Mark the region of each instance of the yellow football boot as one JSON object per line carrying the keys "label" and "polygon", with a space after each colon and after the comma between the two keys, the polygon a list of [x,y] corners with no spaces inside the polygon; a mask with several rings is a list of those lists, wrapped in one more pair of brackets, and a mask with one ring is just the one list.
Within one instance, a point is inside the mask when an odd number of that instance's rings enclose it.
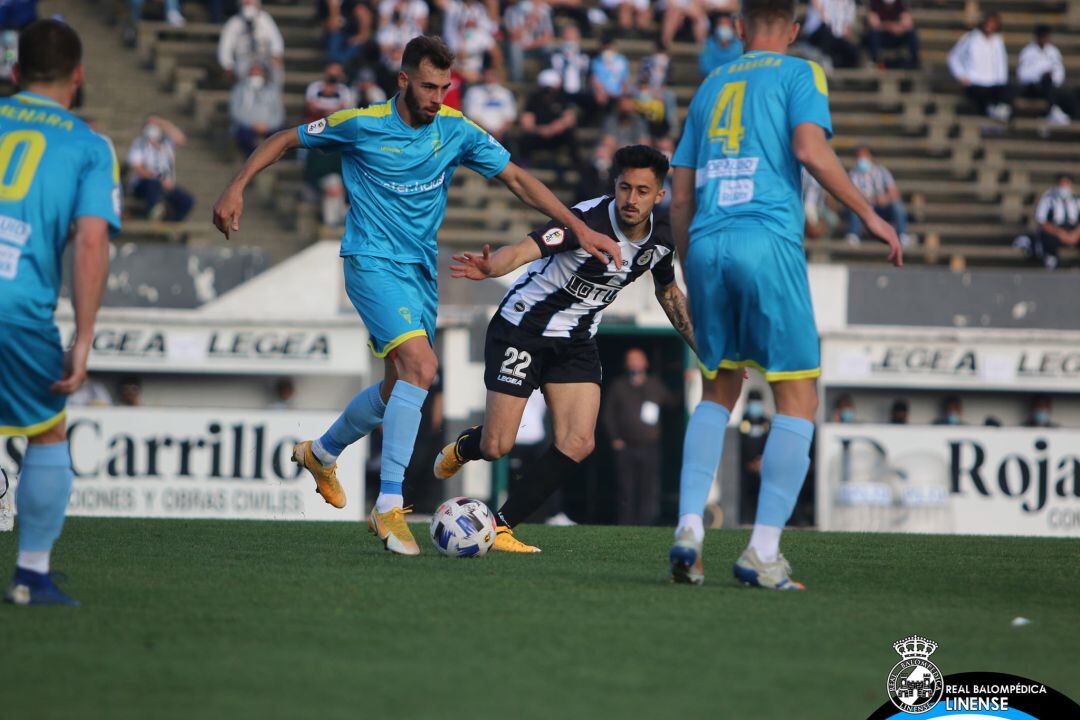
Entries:
{"label": "yellow football boot", "polygon": [[405,515],[412,512],[412,508],[394,508],[384,513],[379,512],[373,506],[369,519],[369,530],[383,541],[386,550],[403,555],[414,556],[419,554],[420,550],[405,520]]}
{"label": "yellow football boot", "polygon": [[327,503],[337,508],[344,508],[346,504],[346,496],[336,476],[336,463],[328,467],[323,465],[311,451],[312,441],[302,441],[294,446],[292,457],[293,462],[307,469],[316,481],[317,491]]}
{"label": "yellow football boot", "polygon": [[458,445],[461,440],[468,432],[476,430],[478,427],[473,427],[463,433],[453,442],[445,446],[436,458],[433,469],[433,473],[436,478],[444,480],[452,477],[458,473],[469,460],[460,456],[458,449]]}
{"label": "yellow football boot", "polygon": [[540,553],[541,549],[522,542],[515,537],[511,528],[505,525],[501,525],[496,528],[497,531],[495,540],[490,550],[505,552],[516,553]]}

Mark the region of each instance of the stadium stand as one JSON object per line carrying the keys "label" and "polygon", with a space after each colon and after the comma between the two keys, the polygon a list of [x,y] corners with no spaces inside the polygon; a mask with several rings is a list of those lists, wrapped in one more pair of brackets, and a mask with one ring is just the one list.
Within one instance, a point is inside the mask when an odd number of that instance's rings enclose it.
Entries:
{"label": "stadium stand", "polygon": [[[1045,102],[1018,97],[1015,117],[1007,126],[976,114],[947,70],[947,52],[984,11],[1000,11],[1013,83],[1018,55],[1038,24],[1049,24],[1065,57],[1068,84],[1080,75],[1080,0],[916,0],[910,3],[919,29],[922,65],[918,70],[880,70],[870,65],[829,71],[836,148],[847,165],[852,165],[854,149],[865,142],[894,174],[910,213],[910,230],[921,242],[907,251],[911,262],[953,266],[1016,266],[1025,261],[1010,241],[1029,230],[1035,202],[1059,172],[1070,171],[1080,158],[1080,125],[1050,126],[1043,118]],[[116,94],[107,105],[92,96],[86,112],[114,136],[123,155],[151,97],[182,111],[183,126],[194,131],[204,150],[184,153],[192,167],[179,169],[199,194],[194,218],[208,212],[213,193],[240,160],[228,138],[228,85],[214,59],[221,25],[205,22],[205,7],[187,2],[183,28],[147,18],[138,23],[135,56],[114,50],[100,73],[125,79],[115,90],[95,87],[96,92]],[[458,173],[454,183],[469,185],[469,192],[452,192],[441,243],[472,248],[484,242],[501,243],[513,240],[540,218],[470,173]],[[248,222],[258,226],[258,244],[275,244],[275,255],[294,252],[317,239],[336,239],[338,230],[318,227],[318,204],[302,198],[302,165],[286,160],[260,182],[257,195],[276,212],[248,214]],[[285,40],[284,97],[288,124],[299,122],[304,112],[304,89],[320,75],[325,57],[316,3],[269,0],[262,5],[275,19]],[[670,48],[670,80],[682,116],[700,79],[697,67],[700,50],[687,27]],[[878,248],[845,244],[837,237],[808,241],[808,254],[816,261],[880,261]],[[87,7],[75,2],[52,2],[70,15],[101,25],[113,13],[123,14],[122,4],[99,0]],[[631,60],[635,74],[642,58],[654,52],[654,38],[636,31],[622,34],[618,48]],[[128,231],[162,239],[201,240],[203,233],[189,222],[179,231],[134,222]],[[544,62],[531,55],[525,62],[527,82],[506,84],[522,107]],[[598,140],[595,124],[579,129],[578,136],[586,159]],[[577,169],[569,169],[556,190],[569,202],[579,179]],[[581,42],[590,55],[598,52],[599,31]],[[93,41],[105,46],[110,39],[120,48],[119,29]],[[1077,265],[1075,248],[1063,253],[1062,266]],[[149,4],[144,17],[163,17],[160,3]],[[537,168],[537,175],[551,183],[556,179],[553,171]],[[859,27],[864,27],[865,8],[860,8]],[[432,30],[438,30],[439,19],[433,15]]]}

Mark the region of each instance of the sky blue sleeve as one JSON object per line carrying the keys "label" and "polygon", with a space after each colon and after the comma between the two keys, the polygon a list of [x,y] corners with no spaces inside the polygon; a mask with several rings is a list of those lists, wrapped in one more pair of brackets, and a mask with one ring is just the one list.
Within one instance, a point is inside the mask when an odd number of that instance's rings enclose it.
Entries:
{"label": "sky blue sleeve", "polygon": [[121,197],[119,165],[111,142],[102,135],[91,135],[83,171],[78,184],[74,217],[100,217],[108,223],[111,235],[115,236],[121,229]]}
{"label": "sky blue sleeve", "polygon": [[360,110],[354,109],[345,109],[297,128],[299,141],[303,147],[311,149],[344,149],[344,146],[354,146],[359,139],[361,130]]}
{"label": "sky blue sleeve", "polygon": [[475,124],[464,118],[464,126],[462,164],[466,167],[475,171],[489,179],[503,171],[510,160],[510,153],[492,136]]}
{"label": "sky blue sleeve", "polygon": [[805,123],[817,124],[825,130],[827,137],[831,138],[833,133],[829,108],[828,87],[825,73],[821,66],[811,60],[798,63],[796,71],[792,73],[789,79],[787,115],[789,120],[789,132],[793,132],[798,125]]}
{"label": "sky blue sleeve", "polygon": [[680,141],[672,158],[671,165],[675,167],[679,166],[697,169],[700,140],[700,130],[701,126],[700,113],[701,98],[704,91],[700,88],[692,101],[688,112]]}

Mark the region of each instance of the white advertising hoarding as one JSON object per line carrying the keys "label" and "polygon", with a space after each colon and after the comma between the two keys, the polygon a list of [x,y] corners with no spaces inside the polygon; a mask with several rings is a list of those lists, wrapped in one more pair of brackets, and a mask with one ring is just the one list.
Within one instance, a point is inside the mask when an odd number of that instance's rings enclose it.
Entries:
{"label": "white advertising hoarding", "polygon": [[[319,436],[336,417],[328,413],[268,410],[259,412],[197,409],[107,408],[70,408],[68,426],[75,479],[67,514],[77,516],[360,521],[363,510],[363,471],[367,450],[367,439],[348,448],[339,459],[337,474],[349,502],[343,510],[331,507],[316,493],[313,479],[290,461],[294,442]],[[5,438],[0,444],[0,466],[14,478],[26,443],[23,438]]]}
{"label": "white advertising hoarding", "polygon": [[820,528],[832,530],[1080,537],[1080,432],[1074,430],[945,426],[866,425],[829,423],[819,427],[817,445],[817,515]]}
{"label": "white advertising hoarding", "polygon": [[861,338],[844,335],[825,335],[822,344],[822,373],[825,384],[853,387],[905,387],[946,389],[951,391],[967,389],[988,390],[1063,391],[1080,392],[1080,346],[1075,342],[996,337],[966,335],[960,336],[921,336],[913,333],[906,336]]}

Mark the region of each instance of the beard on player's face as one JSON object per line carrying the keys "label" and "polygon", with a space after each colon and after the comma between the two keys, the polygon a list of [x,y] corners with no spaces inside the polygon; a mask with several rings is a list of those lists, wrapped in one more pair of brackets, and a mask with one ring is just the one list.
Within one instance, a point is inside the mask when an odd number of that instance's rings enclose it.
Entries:
{"label": "beard on player's face", "polygon": [[421,107],[420,100],[415,94],[413,84],[410,82],[406,84],[404,96],[406,106],[414,122],[422,124],[430,124],[434,119],[434,115]]}

